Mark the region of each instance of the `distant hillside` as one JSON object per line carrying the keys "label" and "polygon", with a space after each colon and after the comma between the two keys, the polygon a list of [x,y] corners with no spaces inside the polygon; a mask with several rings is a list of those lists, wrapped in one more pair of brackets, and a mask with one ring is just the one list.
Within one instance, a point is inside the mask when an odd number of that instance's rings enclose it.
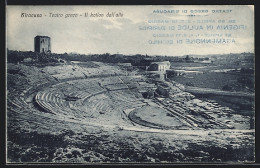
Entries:
{"label": "distant hillside", "polygon": [[26,62],[43,63],[57,63],[63,60],[68,61],[80,61],[84,62],[89,61],[95,61],[109,63],[130,63],[135,66],[148,66],[152,62],[166,61],[175,62],[194,62],[206,60],[212,60],[215,62],[222,62],[226,63],[238,61],[242,62],[244,61],[252,63],[254,62],[254,53],[227,54],[217,55],[218,54],[204,55],[196,55],[174,56],[153,56],[137,54],[135,55],[110,54],[109,53],[85,55],[86,54],[69,53],[59,54],[51,53],[49,54],[37,53],[30,51],[16,51],[8,50],[7,55],[7,61],[10,63]]}
{"label": "distant hillside", "polygon": [[190,57],[197,58],[207,58],[205,57],[212,58],[226,58],[230,57],[234,58],[243,57],[254,57],[254,53],[247,53],[243,52],[245,53],[238,53],[222,54],[216,54],[200,55],[189,55]]}

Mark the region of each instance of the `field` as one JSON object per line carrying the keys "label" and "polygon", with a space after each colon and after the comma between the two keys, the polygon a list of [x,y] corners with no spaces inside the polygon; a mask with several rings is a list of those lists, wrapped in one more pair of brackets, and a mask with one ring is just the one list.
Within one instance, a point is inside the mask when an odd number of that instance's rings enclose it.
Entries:
{"label": "field", "polygon": [[218,89],[222,89],[224,85],[232,84],[230,85],[237,83],[239,78],[243,78],[248,77],[250,81],[254,81],[254,72],[252,71],[242,73],[241,70],[246,69],[252,69],[253,65],[251,66],[243,66],[224,64],[213,64],[191,63],[178,63],[172,62],[170,67],[174,70],[183,70],[185,74],[184,76],[176,76],[173,80],[182,84],[187,85],[191,85],[196,87],[207,88]]}
{"label": "field", "polygon": [[[194,162],[229,162],[233,163],[254,161],[254,131],[250,123],[253,115],[242,115],[236,112],[236,108],[222,104],[207,97],[199,96],[186,92],[184,86],[181,81],[160,81],[145,76],[143,71],[135,70],[134,75],[124,67],[114,64],[108,64],[100,62],[91,62],[85,63],[75,62],[51,66],[36,66],[20,64],[8,64],[7,75],[7,150],[8,148],[7,159],[9,163],[33,162],[64,163],[108,163],[112,162],[123,163],[140,163],[155,162],[159,163]],[[169,93],[168,97],[158,92],[158,86],[163,85],[168,87]],[[144,92],[150,97],[144,98]],[[253,109],[245,109],[250,113]],[[203,86],[195,83],[195,86]]]}
{"label": "field", "polygon": [[[189,72],[182,76],[177,76],[170,78],[173,80],[184,85],[194,94],[198,97],[202,99],[209,99],[214,100],[223,105],[223,106],[227,106],[235,110],[236,113],[248,116],[253,116],[252,112],[254,109],[254,96],[242,97],[241,98],[241,94],[254,94],[254,73],[252,69],[253,65],[241,66],[236,65],[232,64],[210,64],[188,63],[172,63],[172,68],[176,70],[180,69],[188,71],[192,70],[197,72],[189,73]],[[231,91],[230,96],[226,96],[214,94],[214,89],[217,91]],[[204,93],[203,94],[203,90],[212,89],[212,94]],[[200,88],[201,92],[192,91],[192,87]],[[235,94],[239,92],[238,96],[231,96],[232,92]]]}

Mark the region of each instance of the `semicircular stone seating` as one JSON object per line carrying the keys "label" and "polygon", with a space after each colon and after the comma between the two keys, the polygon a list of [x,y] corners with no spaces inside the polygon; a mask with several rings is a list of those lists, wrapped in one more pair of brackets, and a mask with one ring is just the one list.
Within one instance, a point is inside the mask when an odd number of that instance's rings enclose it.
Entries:
{"label": "semicircular stone seating", "polygon": [[66,82],[55,85],[37,93],[35,97],[36,102],[44,111],[55,114],[60,115],[67,115],[75,117],[84,117],[89,115],[86,113],[99,113],[109,115],[117,115],[122,112],[126,109],[135,108],[145,105],[142,101],[134,96],[125,84],[116,77],[107,77],[109,78],[95,79],[86,79],[71,81]]}

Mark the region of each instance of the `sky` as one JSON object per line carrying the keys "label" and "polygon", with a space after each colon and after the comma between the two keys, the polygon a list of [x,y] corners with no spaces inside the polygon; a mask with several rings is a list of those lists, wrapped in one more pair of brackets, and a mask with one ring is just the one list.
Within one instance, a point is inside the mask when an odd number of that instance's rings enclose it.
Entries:
{"label": "sky", "polygon": [[[248,52],[254,52],[254,6],[225,5],[217,6],[208,6],[204,5],[194,6],[181,6],[177,5],[173,6],[155,6],[148,5],[144,6],[7,6],[6,19],[6,41],[8,50],[34,51],[34,37],[38,35],[42,35],[51,37],[51,49],[53,53],[66,53],[74,52],[82,54],[97,54],[108,53],[113,54],[117,53],[130,55],[134,54],[165,55],[170,56],[218,54]],[[43,17],[24,17],[23,13],[29,14],[41,14]],[[113,12],[116,14],[123,14],[116,17],[106,17]],[[90,17],[91,14],[104,14],[103,17]],[[77,17],[64,17],[68,14],[78,14]],[[53,17],[57,14],[63,14],[63,16],[57,17]],[[203,40],[212,42],[206,44]],[[220,40],[220,44],[215,42]],[[86,18],[84,14],[88,14]],[[226,26],[225,30],[222,29]]]}

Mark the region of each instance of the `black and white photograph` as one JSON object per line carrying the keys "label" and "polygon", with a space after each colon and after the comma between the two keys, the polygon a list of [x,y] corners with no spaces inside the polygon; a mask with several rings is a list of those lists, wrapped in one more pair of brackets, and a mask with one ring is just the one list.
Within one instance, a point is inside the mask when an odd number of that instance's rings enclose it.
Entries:
{"label": "black and white photograph", "polygon": [[239,164],[255,162],[255,54],[254,5],[88,5],[6,5],[6,142],[6,164],[28,164],[32,163],[47,164],[66,164],[147,163],[218,163]]}

